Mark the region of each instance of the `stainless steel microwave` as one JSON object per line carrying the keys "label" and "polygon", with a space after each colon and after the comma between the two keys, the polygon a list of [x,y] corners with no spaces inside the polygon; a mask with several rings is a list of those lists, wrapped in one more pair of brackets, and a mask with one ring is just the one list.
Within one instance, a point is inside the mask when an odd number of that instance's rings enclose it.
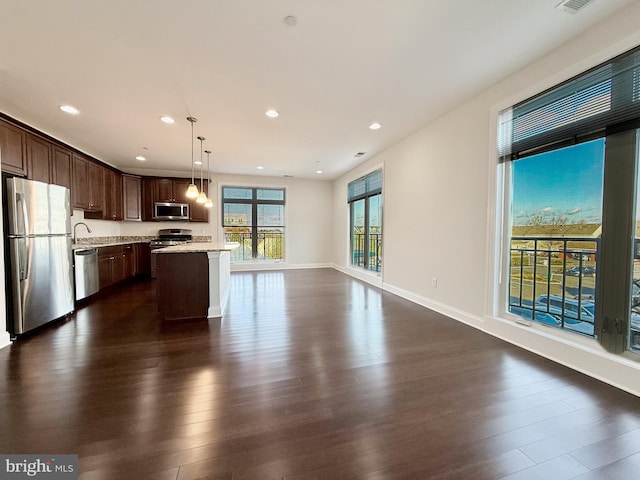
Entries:
{"label": "stainless steel microwave", "polygon": [[165,221],[163,220],[174,221],[178,220],[181,221],[189,221],[189,205],[182,203],[176,203],[154,202],[153,218],[154,220]]}

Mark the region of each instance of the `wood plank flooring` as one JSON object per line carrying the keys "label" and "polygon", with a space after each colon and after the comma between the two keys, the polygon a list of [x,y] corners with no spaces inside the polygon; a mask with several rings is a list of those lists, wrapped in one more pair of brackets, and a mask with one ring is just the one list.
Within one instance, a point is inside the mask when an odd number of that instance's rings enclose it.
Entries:
{"label": "wood plank flooring", "polygon": [[79,453],[80,479],[228,480],[413,479],[634,479],[640,477],[640,399],[330,269],[233,273],[228,313],[220,320],[162,321],[156,311],[155,285],[151,279],[127,284],[87,303],[70,319],[52,325],[0,351],[0,453]]}

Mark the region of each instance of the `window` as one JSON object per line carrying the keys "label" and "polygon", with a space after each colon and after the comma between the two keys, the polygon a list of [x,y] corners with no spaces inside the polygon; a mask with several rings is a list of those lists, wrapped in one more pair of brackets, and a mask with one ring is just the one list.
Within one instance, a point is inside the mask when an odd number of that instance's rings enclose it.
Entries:
{"label": "window", "polygon": [[358,267],[377,272],[381,271],[382,257],[382,170],[377,170],[348,184],[348,199],[350,211],[350,242],[351,262],[352,266]]}
{"label": "window", "polygon": [[510,237],[503,252],[504,270],[509,282],[504,282],[505,311],[528,320],[573,333],[596,338],[608,351],[618,353],[626,350],[640,352],[640,266],[636,244],[640,244],[640,209],[635,207],[640,198],[638,170],[640,113],[640,49],[635,49],[503,112],[499,121],[498,146],[505,194],[510,205],[505,228]]}
{"label": "window", "polygon": [[256,260],[269,261],[280,261],[284,259],[284,219],[285,189],[236,187],[222,187],[222,216],[225,241],[239,243],[240,247],[234,250],[230,259],[234,262],[239,262]]}

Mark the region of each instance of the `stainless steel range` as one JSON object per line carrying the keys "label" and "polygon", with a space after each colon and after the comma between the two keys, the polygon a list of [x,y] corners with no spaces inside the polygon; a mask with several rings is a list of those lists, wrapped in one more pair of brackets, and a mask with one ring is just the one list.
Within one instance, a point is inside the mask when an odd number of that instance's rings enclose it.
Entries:
{"label": "stainless steel range", "polygon": [[[161,229],[158,233],[158,237],[150,241],[150,249],[152,250],[180,244],[189,243],[192,241],[192,230],[188,229]],[[156,279],[156,255],[151,255],[151,277]]]}

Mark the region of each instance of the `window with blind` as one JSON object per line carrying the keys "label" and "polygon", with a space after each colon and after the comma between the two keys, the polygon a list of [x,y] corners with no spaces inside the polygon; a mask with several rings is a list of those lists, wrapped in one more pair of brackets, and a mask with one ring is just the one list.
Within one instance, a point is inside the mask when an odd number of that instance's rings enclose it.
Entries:
{"label": "window with blind", "polygon": [[382,170],[377,170],[348,184],[348,200],[350,212],[350,245],[351,265],[357,267],[376,272],[381,271],[382,261]]}
{"label": "window with blind", "polygon": [[284,261],[284,234],[285,222],[284,218],[285,194],[285,189],[237,187],[222,187],[222,225],[226,242],[238,242],[241,246],[233,251],[231,261],[238,262],[259,260],[264,261]]}
{"label": "window with blind", "polygon": [[640,270],[635,247],[639,242],[640,222],[638,164],[640,115],[640,48],[636,48],[500,113],[498,129],[498,147],[501,176],[505,182],[503,190],[510,206],[504,230],[510,233],[503,252],[505,278],[510,279],[502,287],[505,300],[504,310],[527,321],[594,338],[610,352],[640,352]]}

